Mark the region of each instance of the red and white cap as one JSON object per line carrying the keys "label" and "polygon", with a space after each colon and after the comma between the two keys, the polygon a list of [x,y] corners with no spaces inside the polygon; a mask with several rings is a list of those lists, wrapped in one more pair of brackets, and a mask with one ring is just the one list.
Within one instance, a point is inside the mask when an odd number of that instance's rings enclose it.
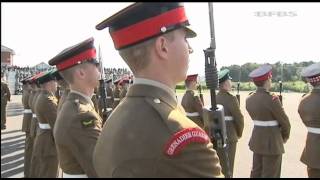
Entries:
{"label": "red and white cap", "polygon": [[249,76],[252,80],[256,82],[259,81],[264,81],[270,78],[272,78],[272,66],[267,64],[265,64],[252,71],[249,75]]}
{"label": "red and white cap", "polygon": [[318,63],[312,64],[309,66],[303,69],[301,73],[301,76],[306,78],[308,82],[312,83],[316,83],[320,82],[320,62]]}
{"label": "red and white cap", "polygon": [[172,2],[146,3],[134,3],[133,5],[129,6],[103,21],[96,26],[96,30],[101,30],[109,26],[109,32],[112,38],[114,45],[117,50],[132,46],[147,40],[166,33],[179,28],[185,28],[187,33],[187,37],[195,37],[196,33],[186,26],[189,26],[189,22],[184,9],[183,3],[176,2]]}

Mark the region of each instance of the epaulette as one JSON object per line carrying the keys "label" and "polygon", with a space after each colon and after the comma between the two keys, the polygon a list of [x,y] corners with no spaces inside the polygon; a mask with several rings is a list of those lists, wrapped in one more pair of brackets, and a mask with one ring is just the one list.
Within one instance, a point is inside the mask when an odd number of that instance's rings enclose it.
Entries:
{"label": "epaulette", "polygon": [[280,99],[279,98],[279,96],[274,93],[270,94],[272,95],[272,100]]}
{"label": "epaulette", "polygon": [[58,102],[57,98],[54,96],[48,96],[48,99],[53,102],[56,103]]}

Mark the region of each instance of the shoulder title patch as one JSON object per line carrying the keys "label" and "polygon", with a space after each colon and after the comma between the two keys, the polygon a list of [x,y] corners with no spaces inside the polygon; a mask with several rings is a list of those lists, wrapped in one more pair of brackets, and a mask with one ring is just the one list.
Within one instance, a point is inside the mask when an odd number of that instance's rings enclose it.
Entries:
{"label": "shoulder title patch", "polygon": [[279,98],[279,96],[275,94],[272,94],[272,100],[280,99]]}
{"label": "shoulder title patch", "polygon": [[202,130],[198,128],[186,128],[174,134],[174,136],[170,138],[170,139],[166,145],[164,150],[166,155],[170,156],[174,156],[178,154],[179,154],[180,151],[189,144],[193,142],[200,143],[208,143],[210,140],[207,134]]}

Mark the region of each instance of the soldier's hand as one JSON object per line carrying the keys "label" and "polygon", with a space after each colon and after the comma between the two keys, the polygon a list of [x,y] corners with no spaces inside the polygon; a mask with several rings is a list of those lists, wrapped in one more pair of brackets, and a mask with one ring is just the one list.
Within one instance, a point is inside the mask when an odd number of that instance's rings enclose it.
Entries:
{"label": "soldier's hand", "polygon": [[288,139],[289,138],[283,138],[283,142],[286,143]]}

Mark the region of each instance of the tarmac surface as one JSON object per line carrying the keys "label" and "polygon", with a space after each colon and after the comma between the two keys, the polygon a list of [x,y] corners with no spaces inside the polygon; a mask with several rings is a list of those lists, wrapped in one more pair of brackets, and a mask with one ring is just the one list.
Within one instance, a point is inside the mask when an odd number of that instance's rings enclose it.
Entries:
{"label": "tarmac surface", "polygon": [[[11,102],[8,102],[7,109],[7,129],[1,131],[1,178],[19,178],[23,177],[24,152],[25,138],[25,133],[21,132],[23,107],[21,103],[21,95],[12,95]],[[307,129],[302,122],[298,113],[298,105],[302,95],[301,93],[283,93],[284,108],[289,118],[291,125],[291,130],[290,137],[285,146],[285,152],[283,155],[281,176],[286,178],[299,177],[306,178],[307,176],[306,166],[299,160],[304,147],[307,133]],[[244,116],[245,124],[244,130],[242,138],[238,142],[234,168],[234,177],[241,178],[250,177],[250,173],[252,164],[252,151],[249,150],[248,143],[252,133],[253,124],[251,119],[245,108],[245,100],[249,93],[250,92],[240,92],[241,98],[240,108]],[[210,105],[210,96],[207,91],[204,96],[205,105]],[[183,94],[178,92],[178,99],[180,103]]]}

